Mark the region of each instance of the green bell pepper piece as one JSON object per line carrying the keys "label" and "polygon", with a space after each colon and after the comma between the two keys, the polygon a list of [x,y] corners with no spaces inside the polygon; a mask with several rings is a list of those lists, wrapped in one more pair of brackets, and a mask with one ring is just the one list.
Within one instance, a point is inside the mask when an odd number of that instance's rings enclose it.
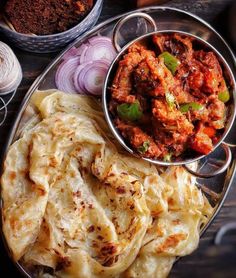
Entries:
{"label": "green bell pepper piece", "polygon": [[150,142],[149,141],[145,141],[144,143],[143,141],[143,145],[138,147],[137,149],[139,153],[140,152],[142,154],[146,152],[148,149],[150,145]]}
{"label": "green bell pepper piece", "polygon": [[168,153],[164,156],[163,160],[166,162],[170,162],[172,157],[172,153]]}
{"label": "green bell pepper piece", "polygon": [[189,111],[190,110],[196,110],[194,111],[201,110],[203,107],[204,106],[196,102],[192,102],[190,103],[184,104],[180,106],[180,111],[183,113],[185,113]]}
{"label": "green bell pepper piece", "polygon": [[222,92],[219,92],[218,97],[219,100],[225,103],[229,101],[230,99],[230,94],[228,90],[226,90]]}
{"label": "green bell pepper piece", "polygon": [[159,56],[159,57],[164,58],[164,62],[166,66],[172,73],[174,75],[177,69],[180,64],[180,62],[176,57],[169,53],[169,52],[166,51],[162,53]]}
{"label": "green bell pepper piece", "polygon": [[123,103],[123,104],[117,106],[117,112],[119,117],[125,120],[131,121],[135,121],[141,118],[142,116],[142,111],[140,105],[141,104],[137,101],[131,104],[127,103]]}

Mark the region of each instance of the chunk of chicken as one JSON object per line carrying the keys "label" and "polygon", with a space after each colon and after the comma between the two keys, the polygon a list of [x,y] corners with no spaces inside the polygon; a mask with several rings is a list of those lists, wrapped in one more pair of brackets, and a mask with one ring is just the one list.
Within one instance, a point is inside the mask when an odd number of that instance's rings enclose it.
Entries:
{"label": "chunk of chicken", "polygon": [[194,126],[188,120],[185,115],[184,115],[178,110],[174,107],[170,107],[166,101],[156,99],[156,100],[153,101],[153,107],[152,111],[153,115],[159,123],[160,122],[164,126],[166,130],[168,130],[176,132],[183,133],[187,135],[191,134],[193,131]]}
{"label": "chunk of chicken", "polygon": [[153,41],[157,48],[160,53],[167,51],[182,60],[187,60],[191,59],[193,51],[192,48],[192,43],[190,39],[188,38],[184,38],[184,37],[177,34],[173,34],[175,35],[154,35],[153,37]]}
{"label": "chunk of chicken", "polygon": [[161,156],[162,158],[165,154],[165,150],[164,147],[157,145],[151,137],[143,131],[142,130],[141,128],[127,124],[120,120],[116,120],[116,126],[119,130],[124,138],[128,139],[128,140],[133,148],[139,153],[139,148],[143,146],[145,144],[143,143],[148,143],[148,147],[147,149],[143,154],[144,156],[148,158],[157,158]]}
{"label": "chunk of chicken", "polygon": [[201,154],[207,155],[209,153],[213,150],[213,146],[211,138],[204,132],[204,126],[203,124],[199,124],[198,128],[193,137],[191,138],[190,143],[190,148]]}
{"label": "chunk of chicken", "polygon": [[202,50],[200,51],[195,51],[194,54],[194,58],[199,61],[200,61],[202,65],[201,70],[204,75],[202,79],[203,79],[202,89],[205,93],[210,94],[217,94],[221,91],[222,91],[226,90],[226,86],[224,80],[222,71],[221,67],[217,58],[213,52],[206,52]]}
{"label": "chunk of chicken", "polygon": [[169,150],[174,152],[176,156],[177,156],[183,152],[189,139],[190,135],[192,135],[194,127],[183,114],[174,107],[170,108],[168,104],[164,101],[158,100],[153,100],[153,110],[152,108],[153,115],[153,129],[156,141],[157,141],[168,147]]}
{"label": "chunk of chicken", "polygon": [[128,50],[128,52],[120,62],[114,79],[113,82],[111,90],[112,94],[112,97],[119,102],[133,103],[136,99],[135,95],[132,95],[132,73],[135,67],[137,67],[141,61],[145,58],[149,56],[155,56],[154,52],[146,49],[145,47],[139,44],[133,44]]}

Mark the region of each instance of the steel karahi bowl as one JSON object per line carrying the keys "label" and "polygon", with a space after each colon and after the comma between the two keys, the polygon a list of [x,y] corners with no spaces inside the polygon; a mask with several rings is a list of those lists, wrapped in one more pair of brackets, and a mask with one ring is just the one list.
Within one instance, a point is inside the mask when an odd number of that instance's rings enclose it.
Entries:
{"label": "steel karahi bowl", "polygon": [[62,50],[65,46],[76,38],[81,35],[88,30],[90,30],[96,23],[100,15],[102,8],[103,4],[103,0],[95,0],[93,7],[86,17],[75,26],[63,32],[50,35],[32,35],[20,33],[10,29],[7,24],[2,21],[0,25],[0,29],[11,42],[17,47],[30,52],[42,53],[46,53],[58,51]]}
{"label": "steel karahi bowl", "polygon": [[[103,107],[106,120],[114,136],[123,147],[130,153],[147,161],[158,165],[165,166],[183,165],[188,171],[197,176],[203,178],[209,178],[225,171],[230,164],[232,155],[229,146],[224,141],[233,124],[235,118],[236,88],[235,78],[229,66],[221,54],[210,44],[198,36],[186,32],[175,30],[170,30],[158,31],[158,27],[150,15],[143,13],[133,13],[121,19],[114,28],[113,35],[113,43],[118,53],[110,67],[105,80],[103,92]],[[195,154],[191,154],[186,157],[180,158],[176,161],[168,162],[158,159],[153,159],[142,157],[129,146],[119,131],[115,126],[113,122],[113,117],[109,110],[109,101],[111,97],[110,89],[119,63],[123,56],[131,45],[138,42],[141,43],[148,44],[154,34],[156,35],[167,34],[176,34],[183,35],[192,39],[201,49],[211,51],[215,54],[222,67],[225,79],[227,84],[230,88],[229,90],[230,94],[230,100],[227,104],[227,117],[224,132],[214,147],[211,153],[215,151],[215,149],[221,145],[225,152],[226,159],[224,164],[217,170],[211,173],[202,174],[194,171],[187,165],[190,164],[206,157],[206,155]],[[125,22],[136,17],[141,17],[147,20],[153,27],[154,31],[139,37],[128,43],[121,49],[118,42],[119,35],[119,31]]]}

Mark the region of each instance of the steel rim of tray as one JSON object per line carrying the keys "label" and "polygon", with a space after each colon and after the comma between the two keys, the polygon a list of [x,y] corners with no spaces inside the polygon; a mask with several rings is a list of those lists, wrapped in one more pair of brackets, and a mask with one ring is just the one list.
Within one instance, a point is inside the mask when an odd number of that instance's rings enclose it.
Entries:
{"label": "steel rim of tray", "polygon": [[[13,141],[16,133],[12,131],[16,131],[18,127],[23,114],[31,96],[38,87],[39,84],[47,74],[66,52],[73,46],[84,39],[91,34],[99,31],[103,27],[112,22],[121,18],[126,15],[133,13],[129,12],[114,17],[103,22],[99,24],[90,31],[87,32],[78,38],[74,41],[51,62],[41,75],[39,75],[28,90],[19,108],[19,111],[5,144],[3,154],[0,160],[2,164],[6,154],[8,148]],[[199,17],[189,12],[175,8],[164,6],[150,6],[152,7],[138,9],[137,11],[144,12],[155,12],[168,10],[174,12],[181,13],[189,16],[196,20],[199,24],[203,25],[209,29],[215,35],[219,38],[230,55],[233,62],[234,70],[236,66],[236,60],[232,51],[229,46],[226,42],[216,30],[209,24],[205,21]],[[236,162],[234,159],[233,161],[227,175],[222,189],[221,196],[222,196],[213,213],[211,217],[204,227],[200,230],[200,236],[202,236],[207,229],[211,224],[214,219],[220,210],[230,189],[236,170]],[[5,240],[3,233],[1,228],[1,234],[6,251],[9,257],[15,264],[19,271],[26,277],[30,278],[33,276],[28,273],[26,269],[18,262],[14,261],[12,257],[8,246]],[[0,197],[0,206],[2,209],[2,200]],[[0,172],[4,168],[0,167]],[[234,147],[236,145],[230,144]],[[0,221],[2,222],[2,217]]]}

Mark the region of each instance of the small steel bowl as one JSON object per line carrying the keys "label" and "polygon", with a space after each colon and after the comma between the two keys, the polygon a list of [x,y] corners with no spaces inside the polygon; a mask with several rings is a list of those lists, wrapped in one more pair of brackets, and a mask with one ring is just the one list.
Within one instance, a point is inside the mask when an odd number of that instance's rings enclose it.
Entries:
{"label": "small steel bowl", "polygon": [[[232,72],[229,66],[221,54],[210,44],[201,38],[195,35],[181,31],[171,30],[157,31],[157,27],[155,22],[152,17],[144,13],[133,13],[120,20],[114,28],[113,39],[113,43],[118,53],[118,54],[111,65],[109,69],[105,80],[103,92],[103,107],[106,120],[113,134],[120,144],[129,152],[134,155],[147,161],[161,166],[182,165],[190,172],[201,178],[209,178],[225,171],[230,164],[232,155],[229,146],[225,143],[223,141],[230,130],[235,118],[235,114],[236,94],[235,95],[236,85],[235,80]],[[116,70],[120,61],[127,50],[133,43],[140,42],[148,43],[153,35],[164,34],[173,34],[175,33],[192,38],[202,49],[209,50],[215,53],[223,69],[225,79],[230,87],[230,100],[227,104],[227,108],[228,114],[225,128],[220,140],[214,146],[214,148],[211,153],[221,144],[225,152],[226,158],[224,165],[212,173],[202,174],[194,171],[187,165],[206,157],[206,155],[197,155],[193,157],[189,156],[186,158],[179,158],[178,160],[171,162],[166,162],[162,160],[146,158],[139,155],[127,144],[117,128],[114,125],[112,116],[109,111],[108,105],[111,95],[109,91],[111,87]],[[130,42],[121,49],[118,43],[119,31],[122,25],[128,20],[134,17],[144,17],[153,27],[154,31],[139,37]]]}
{"label": "small steel bowl", "polygon": [[95,4],[87,16],[80,22],[75,26],[63,32],[55,34],[49,35],[41,35],[43,36],[19,33],[10,29],[7,25],[0,24],[0,29],[11,42],[17,47],[30,52],[43,53],[47,53],[51,52],[60,51],[63,47],[86,31],[92,28],[96,23],[100,15],[102,8],[103,4],[103,0],[95,0]]}

